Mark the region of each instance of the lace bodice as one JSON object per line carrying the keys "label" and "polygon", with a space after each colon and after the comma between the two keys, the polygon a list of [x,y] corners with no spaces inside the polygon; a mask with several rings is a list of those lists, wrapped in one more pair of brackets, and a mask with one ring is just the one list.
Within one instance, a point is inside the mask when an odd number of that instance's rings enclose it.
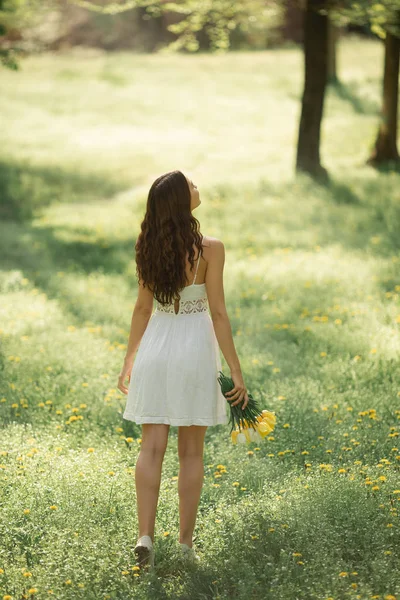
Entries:
{"label": "lace bodice", "polygon": [[199,284],[195,284],[196,276],[201,254],[199,254],[194,279],[192,284],[184,288],[180,293],[181,298],[179,302],[179,308],[177,314],[175,311],[174,302],[167,305],[162,305],[158,302],[156,302],[156,313],[165,313],[174,315],[199,313],[208,311],[208,301],[205,283]]}
{"label": "lace bodice", "polygon": [[[208,301],[205,288],[205,284],[194,285],[187,286],[180,294],[181,298],[179,305],[179,309],[178,313],[175,313],[174,303],[162,306],[158,301],[156,304],[156,312],[163,312],[171,314],[189,314],[203,312],[208,312]],[[195,290],[186,291],[194,287]]]}

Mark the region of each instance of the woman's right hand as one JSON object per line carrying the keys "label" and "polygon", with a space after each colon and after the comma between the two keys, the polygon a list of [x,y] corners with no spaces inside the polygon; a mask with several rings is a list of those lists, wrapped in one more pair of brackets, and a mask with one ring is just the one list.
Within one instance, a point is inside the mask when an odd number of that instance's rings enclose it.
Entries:
{"label": "woman's right hand", "polygon": [[229,402],[231,402],[231,406],[234,406],[238,404],[243,400],[242,410],[246,407],[249,400],[248,395],[243,379],[242,373],[239,371],[231,371],[231,378],[233,382],[235,387],[230,391],[225,394]]}

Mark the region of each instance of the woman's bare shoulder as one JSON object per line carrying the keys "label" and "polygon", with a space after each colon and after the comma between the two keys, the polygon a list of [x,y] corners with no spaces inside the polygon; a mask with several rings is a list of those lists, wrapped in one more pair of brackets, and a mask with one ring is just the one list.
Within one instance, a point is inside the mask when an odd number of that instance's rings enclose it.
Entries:
{"label": "woman's bare shoulder", "polygon": [[215,237],[207,236],[203,236],[203,244],[204,248],[210,251],[214,248],[223,246],[223,244],[221,240]]}
{"label": "woman's bare shoulder", "polygon": [[[220,239],[210,236],[203,236],[203,249],[202,256],[204,260],[208,263],[211,261],[219,260],[221,256],[224,257],[225,251],[223,243]],[[221,259],[224,260],[224,258]]]}

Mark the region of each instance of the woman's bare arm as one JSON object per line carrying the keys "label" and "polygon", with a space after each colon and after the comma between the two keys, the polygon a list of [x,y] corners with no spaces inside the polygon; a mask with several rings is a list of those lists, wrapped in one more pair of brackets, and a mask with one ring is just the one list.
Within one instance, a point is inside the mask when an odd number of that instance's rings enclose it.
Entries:
{"label": "woman's bare arm", "polygon": [[219,346],[230,369],[232,379],[235,383],[235,387],[231,394],[230,399],[236,401],[231,404],[237,404],[244,398],[247,405],[248,398],[242,375],[240,363],[235,347],[233,339],[231,326],[226,309],[223,282],[223,273],[225,261],[225,248],[223,242],[215,238],[211,238],[209,256],[205,280],[210,311],[215,333]]}

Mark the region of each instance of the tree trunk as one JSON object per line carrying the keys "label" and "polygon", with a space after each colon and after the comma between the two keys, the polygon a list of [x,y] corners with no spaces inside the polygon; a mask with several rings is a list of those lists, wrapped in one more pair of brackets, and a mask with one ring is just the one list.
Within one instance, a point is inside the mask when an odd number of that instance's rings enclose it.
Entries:
{"label": "tree trunk", "polygon": [[320,8],[324,8],[325,0],[307,0],[304,22],[304,46],[305,68],[305,79],[297,149],[296,170],[306,172],[316,178],[327,179],[327,172],[320,162],[320,133],[328,69],[328,17],[317,12]]}
{"label": "tree trunk", "polygon": [[385,42],[385,53],[383,87],[383,102],[381,120],[375,145],[373,152],[367,162],[371,165],[376,166],[389,161],[399,161],[399,156],[397,146],[397,133],[399,78],[400,38],[394,36],[387,31]]}
{"label": "tree trunk", "polygon": [[328,30],[328,79],[330,83],[338,83],[337,68],[337,48],[340,31],[339,33],[339,27],[335,26],[329,19]]}

